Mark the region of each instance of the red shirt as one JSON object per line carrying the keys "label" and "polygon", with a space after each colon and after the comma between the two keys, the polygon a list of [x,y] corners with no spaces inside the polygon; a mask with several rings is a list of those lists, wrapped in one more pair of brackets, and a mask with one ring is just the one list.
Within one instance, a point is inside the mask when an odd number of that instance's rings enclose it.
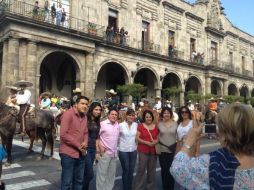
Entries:
{"label": "red shirt", "polygon": [[83,143],[88,143],[88,137],[87,118],[85,114],[81,117],[76,108],[72,108],[64,112],[61,118],[60,137],[60,148],[59,152],[63,154],[65,154],[73,158],[78,158],[80,157],[80,153],[79,148],[82,142]]}
{"label": "red shirt", "polygon": [[[138,152],[149,154],[156,154],[155,147],[156,146],[152,147],[151,147],[142,143],[138,143],[138,144],[137,148]],[[144,124],[139,124],[138,129],[137,129],[140,134],[139,138],[143,140],[152,142],[152,140],[149,134],[147,129],[142,125]],[[156,125],[155,128],[151,130],[149,130],[153,138],[153,140],[157,140],[159,132],[158,128]]]}

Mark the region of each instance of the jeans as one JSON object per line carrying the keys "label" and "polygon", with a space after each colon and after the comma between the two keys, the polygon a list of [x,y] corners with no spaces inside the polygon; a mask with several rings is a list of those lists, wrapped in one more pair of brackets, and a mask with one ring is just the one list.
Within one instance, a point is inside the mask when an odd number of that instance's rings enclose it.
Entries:
{"label": "jeans", "polygon": [[173,161],[174,155],[175,154],[171,153],[162,152],[159,156],[159,161],[161,168],[161,173],[163,188],[165,190],[174,190],[174,179],[169,170],[171,166]]}
{"label": "jeans", "polygon": [[72,158],[69,156],[64,154],[60,154],[61,160],[62,171],[61,180],[61,190],[82,190],[83,182],[84,170],[85,162],[85,158],[86,157],[82,156],[79,158]]}
{"label": "jeans", "polygon": [[119,151],[119,158],[122,168],[123,173],[122,174],[123,190],[130,190],[132,189],[133,175],[136,162],[137,156],[137,151],[129,152],[125,152]]}
{"label": "jeans", "polygon": [[89,184],[91,180],[92,180],[94,176],[93,165],[95,158],[96,149],[94,148],[88,148],[87,150],[87,154],[85,160],[84,178],[83,183],[83,190],[88,190],[89,188]]}

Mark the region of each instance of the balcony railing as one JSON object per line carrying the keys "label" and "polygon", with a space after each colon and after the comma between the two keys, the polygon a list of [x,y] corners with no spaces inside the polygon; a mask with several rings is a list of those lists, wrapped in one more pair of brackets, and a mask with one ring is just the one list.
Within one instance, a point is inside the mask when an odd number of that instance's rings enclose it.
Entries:
{"label": "balcony railing", "polygon": [[34,12],[33,9],[34,9],[34,5],[29,4],[22,1],[12,0],[8,0],[10,1],[2,1],[0,4],[0,15],[6,12],[18,15],[25,17],[30,18],[38,22],[42,22],[54,25],[59,25],[59,27],[63,27],[65,28],[72,29],[92,35],[102,37],[104,37],[105,31],[105,27],[85,20],[76,18],[71,16],[67,14],[64,22],[57,22],[55,17],[51,17],[50,13],[43,8],[39,7],[38,11]]}
{"label": "balcony railing", "polygon": [[108,42],[109,42],[122,45],[123,46],[129,46],[130,36],[128,35],[123,35],[119,33],[109,32],[107,33],[106,31],[105,34],[104,39]]}
{"label": "balcony railing", "polygon": [[160,45],[156,44],[152,43],[154,42],[139,41],[138,44],[138,48],[146,52],[151,52],[155,53],[160,54]]}

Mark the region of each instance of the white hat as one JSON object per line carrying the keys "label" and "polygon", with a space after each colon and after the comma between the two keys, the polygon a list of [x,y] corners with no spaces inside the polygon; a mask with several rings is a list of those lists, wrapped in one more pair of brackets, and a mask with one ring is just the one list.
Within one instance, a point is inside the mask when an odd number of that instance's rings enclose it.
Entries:
{"label": "white hat", "polygon": [[81,89],[79,88],[77,88],[73,90],[73,93],[81,93]]}
{"label": "white hat", "polygon": [[155,100],[156,99],[161,99],[160,96],[156,96]]}
{"label": "white hat", "polygon": [[21,80],[17,82],[12,86],[19,87],[24,86],[29,87],[33,86],[33,83],[29,82],[30,81]]}
{"label": "white hat", "polygon": [[113,90],[115,89],[111,89],[109,90],[105,90],[106,92],[111,94],[116,95],[118,93]]}
{"label": "white hat", "polygon": [[18,91],[20,90],[20,88],[13,86],[7,86],[5,87],[13,90]]}

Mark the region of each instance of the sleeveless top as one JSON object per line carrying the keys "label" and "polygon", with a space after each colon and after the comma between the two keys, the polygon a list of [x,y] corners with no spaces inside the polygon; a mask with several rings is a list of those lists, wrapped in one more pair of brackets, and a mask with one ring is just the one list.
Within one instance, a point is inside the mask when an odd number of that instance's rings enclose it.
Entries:
{"label": "sleeveless top", "polygon": [[178,140],[181,140],[179,141],[183,140],[183,137],[187,135],[188,131],[193,127],[193,122],[191,119],[188,124],[186,126],[182,126],[182,122],[180,123],[177,129],[177,132]]}

